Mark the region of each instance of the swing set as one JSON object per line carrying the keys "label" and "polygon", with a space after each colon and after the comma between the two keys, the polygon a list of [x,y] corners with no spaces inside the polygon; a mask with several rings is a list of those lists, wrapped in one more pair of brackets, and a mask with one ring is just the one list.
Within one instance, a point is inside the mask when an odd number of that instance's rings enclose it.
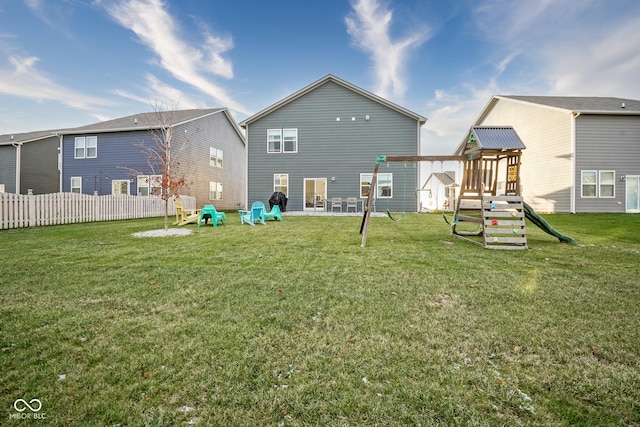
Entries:
{"label": "swing set", "polygon": [[[364,210],[363,218],[360,230],[360,234],[362,234],[362,247],[366,246],[366,241],[369,222],[371,209],[373,204],[373,199],[375,196],[380,163],[386,163],[388,167],[390,162],[403,162],[406,169],[407,162],[413,162],[415,163],[425,161],[431,162],[458,161],[462,162],[468,159],[464,156],[448,156],[445,155],[441,156],[378,156],[376,160],[372,177],[370,190]],[[407,179],[405,170],[403,189],[403,212],[399,217],[395,217],[388,206],[386,213],[387,217],[392,220],[397,222],[401,221],[405,218],[406,210],[406,189]]]}

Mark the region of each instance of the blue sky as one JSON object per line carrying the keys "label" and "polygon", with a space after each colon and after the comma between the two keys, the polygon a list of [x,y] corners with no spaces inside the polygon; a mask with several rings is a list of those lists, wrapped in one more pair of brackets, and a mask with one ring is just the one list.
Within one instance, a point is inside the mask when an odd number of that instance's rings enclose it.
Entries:
{"label": "blue sky", "polygon": [[0,134],[79,126],[155,109],[153,105],[181,108],[229,107],[238,122],[330,73],[429,118],[422,131],[422,154],[450,154],[492,95],[611,96],[640,100],[640,1],[629,0],[235,0],[0,0]]}

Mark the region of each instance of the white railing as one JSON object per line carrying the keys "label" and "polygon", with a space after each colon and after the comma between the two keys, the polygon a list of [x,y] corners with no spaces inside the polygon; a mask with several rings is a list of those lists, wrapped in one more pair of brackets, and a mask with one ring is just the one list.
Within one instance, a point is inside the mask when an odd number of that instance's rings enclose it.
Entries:
{"label": "white railing", "polygon": [[[105,195],[101,196],[71,193],[58,193],[35,195],[26,195],[7,193],[0,193],[0,229],[6,229],[76,223],[118,220],[142,218],[164,216],[165,203],[160,197],[144,197],[125,195]],[[180,200],[186,209],[195,209],[196,205],[195,197],[181,196]],[[175,215],[175,204],[173,200],[169,200],[169,216]]]}

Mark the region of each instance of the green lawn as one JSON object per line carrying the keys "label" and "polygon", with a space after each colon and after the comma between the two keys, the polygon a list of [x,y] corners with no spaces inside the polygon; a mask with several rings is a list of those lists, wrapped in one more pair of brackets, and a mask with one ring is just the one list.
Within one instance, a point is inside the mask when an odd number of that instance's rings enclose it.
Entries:
{"label": "green lawn", "polygon": [[[366,248],[361,248],[360,217],[294,217],[253,227],[241,225],[237,214],[229,213],[229,223],[219,228],[188,226],[194,233],[185,237],[135,238],[131,233],[162,228],[162,218],[0,231],[0,425],[28,425],[17,416],[47,417],[37,425],[105,426],[238,425],[291,425],[638,426],[640,422],[640,219],[639,215],[545,215],[550,225],[577,240],[577,245],[562,244],[533,226],[528,227],[529,251],[494,251],[451,237],[443,218],[435,214],[408,214],[402,222],[372,217]],[[13,406],[17,399],[41,401],[40,412],[18,412]]]}

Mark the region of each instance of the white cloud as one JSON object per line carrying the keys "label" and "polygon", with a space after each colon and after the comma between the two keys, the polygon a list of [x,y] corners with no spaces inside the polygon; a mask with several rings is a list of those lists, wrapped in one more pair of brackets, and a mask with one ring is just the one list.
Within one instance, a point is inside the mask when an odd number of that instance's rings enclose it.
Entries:
{"label": "white cloud", "polygon": [[193,47],[180,37],[180,32],[177,24],[162,0],[126,0],[121,2],[105,6],[108,12],[119,24],[135,33],[141,42],[152,50],[158,57],[160,65],[177,79],[194,87],[215,99],[224,106],[240,113],[246,114],[247,110],[239,103],[232,99],[222,87],[211,82],[213,75],[229,79],[234,77],[232,63],[222,55],[233,47],[233,39],[205,34],[204,47],[200,48]]}
{"label": "white cloud", "polygon": [[86,110],[95,109],[110,104],[106,99],[88,96],[70,88],[57,84],[36,67],[39,58],[32,57],[9,56],[10,69],[0,69],[0,92],[19,97],[35,100],[40,102],[47,101],[55,101],[77,109]]}
{"label": "white cloud", "polygon": [[411,49],[418,47],[428,39],[428,32],[424,29],[412,32],[400,40],[393,40],[391,34],[391,26],[393,18],[393,12],[383,8],[377,0],[355,0],[352,4],[353,11],[345,18],[348,33],[356,46],[369,54],[371,58],[377,81],[375,91],[378,95],[388,98],[401,98],[407,88],[404,69],[408,61]]}
{"label": "white cloud", "polygon": [[[470,22],[476,24],[474,34],[486,45],[481,48],[486,52],[484,64],[473,63],[474,69],[466,83],[456,87],[440,88],[426,106],[429,120],[423,129],[423,153],[428,154],[450,152],[456,147],[493,95],[505,94],[522,95],[610,96],[640,99],[640,38],[636,35],[640,24],[640,3],[636,1],[604,2],[553,2],[549,0],[532,0],[525,2],[514,2],[510,0],[487,0],[475,4]],[[489,72],[474,72],[481,67]]]}

